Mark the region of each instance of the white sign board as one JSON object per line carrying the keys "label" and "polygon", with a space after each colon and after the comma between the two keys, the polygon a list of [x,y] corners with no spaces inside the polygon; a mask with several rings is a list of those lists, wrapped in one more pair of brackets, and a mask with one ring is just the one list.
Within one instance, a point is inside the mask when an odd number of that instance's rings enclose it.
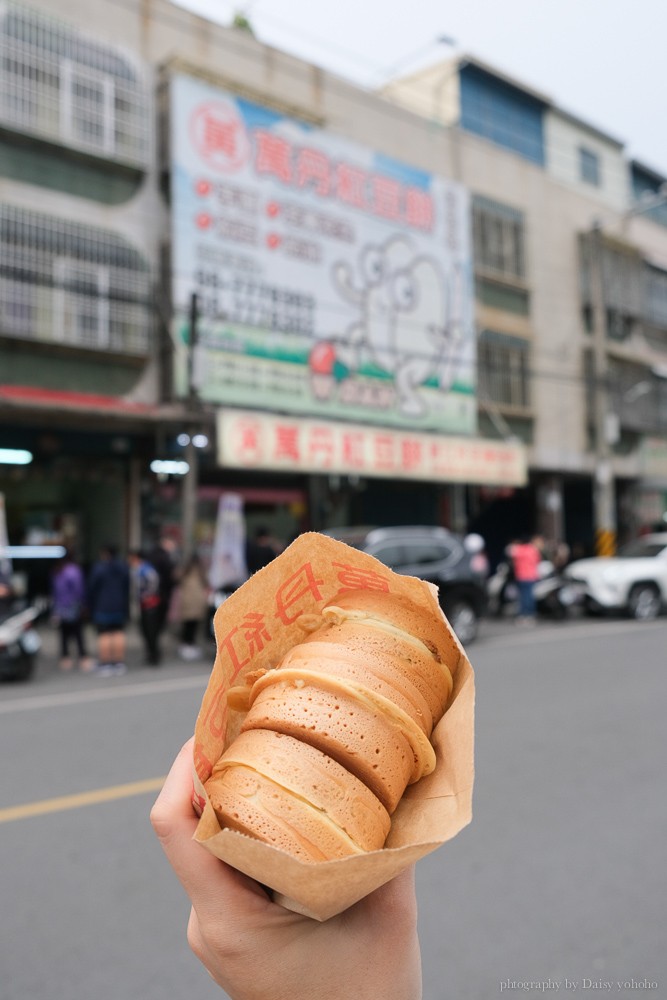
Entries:
{"label": "white sign board", "polygon": [[222,467],[397,478],[419,480],[522,486],[527,483],[527,461],[525,448],[521,443],[438,435],[308,419],[290,418],[253,411],[218,410],[218,461]]}
{"label": "white sign board", "polygon": [[462,186],[187,76],[176,76],[171,83],[171,186],[175,380],[179,394],[187,394],[190,299],[196,291],[200,310],[197,353],[193,366],[199,395],[204,401],[390,426],[468,434],[476,432],[475,348],[469,198]]}

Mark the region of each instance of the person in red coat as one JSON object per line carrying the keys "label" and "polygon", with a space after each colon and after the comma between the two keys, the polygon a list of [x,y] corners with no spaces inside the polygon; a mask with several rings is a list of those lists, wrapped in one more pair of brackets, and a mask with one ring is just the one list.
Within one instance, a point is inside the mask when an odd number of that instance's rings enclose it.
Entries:
{"label": "person in red coat", "polygon": [[525,535],[520,541],[512,543],[509,548],[509,554],[512,564],[513,572],[519,595],[519,601],[518,620],[524,622],[534,621],[536,609],[534,591],[535,584],[539,578],[539,565],[543,558],[542,552],[535,539]]}

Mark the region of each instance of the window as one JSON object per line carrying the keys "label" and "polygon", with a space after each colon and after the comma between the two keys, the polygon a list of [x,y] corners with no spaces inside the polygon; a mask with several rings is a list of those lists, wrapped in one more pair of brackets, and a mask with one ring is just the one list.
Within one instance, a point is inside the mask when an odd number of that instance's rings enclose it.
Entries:
{"label": "window", "polygon": [[6,205],[0,205],[0,335],[140,356],[148,353],[151,324],[151,278],[148,264],[134,248],[114,233]]}
{"label": "window", "polygon": [[109,345],[109,268],[65,257],[55,257],[54,262],[54,296],[53,325],[54,340],[65,341],[74,339],[82,346],[103,349]]}
{"label": "window", "polygon": [[145,168],[149,160],[151,118],[146,88],[128,62],[109,47],[85,36],[75,28],[45,15],[10,2],[0,6],[0,124],[140,168]]}
{"label": "window", "polygon": [[0,276],[0,331],[5,331],[11,335],[21,336],[28,335],[32,329],[34,304],[30,292],[30,287],[24,283],[8,281]]}
{"label": "window", "polygon": [[662,175],[654,172],[635,163],[630,164],[632,193],[635,203],[644,206],[646,198],[656,201],[650,209],[642,208],[642,216],[651,219],[658,224],[667,227],[667,199],[660,199],[659,195],[666,178]]}
{"label": "window", "polygon": [[523,408],[530,407],[529,374],[529,341],[485,329],[480,336],[478,346],[478,391],[481,399],[497,404]]}
{"label": "window", "polygon": [[431,538],[422,540],[416,539],[411,539],[402,543],[381,546],[372,550],[371,554],[386,566],[397,569],[408,566],[425,566],[446,561],[452,558],[455,551],[454,546],[448,546],[439,542],[434,542]]}
{"label": "window", "polygon": [[422,542],[416,541],[410,544],[407,562],[412,565],[419,566],[427,566],[434,563],[444,562],[452,557],[454,549],[450,547],[428,540]]}
{"label": "window", "polygon": [[601,173],[599,155],[584,147],[579,147],[579,158],[580,180],[593,186],[599,187],[601,183]]}
{"label": "window", "polygon": [[112,154],[114,147],[114,83],[113,79],[103,74],[92,71],[84,67],[78,67],[69,60],[63,60],[61,68],[61,105],[63,134],[71,143]]}
{"label": "window", "polygon": [[[606,319],[607,337],[621,342],[631,336],[642,313],[643,306],[642,263],[638,252],[602,238],[600,248],[604,300],[606,308]],[[580,279],[585,326],[590,331],[593,327],[592,304],[591,296],[594,259],[591,233],[580,235]]]}
{"label": "window", "polygon": [[545,160],[543,118],[544,102],[472,64],[461,68],[460,77],[461,109],[461,124],[463,128],[482,136],[543,167]]}
{"label": "window", "polygon": [[474,196],[473,201],[473,234],[474,256],[476,266],[502,277],[521,280],[525,278],[526,267],[525,260],[525,241],[523,213],[513,208],[480,196]]}
{"label": "window", "polygon": [[653,326],[667,329],[667,271],[645,263],[643,267],[644,293],[642,300],[645,304],[644,319]]}
{"label": "window", "polygon": [[376,550],[373,554],[377,559],[390,568],[399,567],[406,564],[407,561],[405,549],[401,546],[391,545]]}

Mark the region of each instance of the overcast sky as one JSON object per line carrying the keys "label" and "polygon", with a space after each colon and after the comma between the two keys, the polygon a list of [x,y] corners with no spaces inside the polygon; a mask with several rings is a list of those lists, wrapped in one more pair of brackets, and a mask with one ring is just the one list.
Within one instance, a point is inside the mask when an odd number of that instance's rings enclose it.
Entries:
{"label": "overcast sky", "polygon": [[[667,0],[460,0],[456,3],[426,0],[284,0],[179,0],[180,5],[226,25],[236,9],[245,12],[262,42],[290,52],[365,86],[376,86],[385,81],[394,69],[405,73],[455,53],[476,56],[552,98],[557,105],[626,143],[626,154],[667,175],[667,62],[665,44],[667,36]],[[437,44],[437,38],[448,35],[456,45]]]}

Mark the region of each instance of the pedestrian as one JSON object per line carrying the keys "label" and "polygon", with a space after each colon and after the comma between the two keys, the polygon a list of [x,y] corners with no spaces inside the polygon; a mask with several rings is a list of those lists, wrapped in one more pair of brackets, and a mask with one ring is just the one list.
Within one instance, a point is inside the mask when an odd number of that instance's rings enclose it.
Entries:
{"label": "pedestrian", "polygon": [[144,644],[145,664],[152,667],[158,667],[161,662],[160,640],[162,618],[162,600],[160,594],[160,577],[157,570],[141,551],[135,550],[130,553],[128,559],[134,581],[139,609],[140,629]]}
{"label": "pedestrian", "polygon": [[13,597],[13,587],[10,573],[4,567],[0,562],[0,611],[9,610]]}
{"label": "pedestrian", "polygon": [[534,622],[536,609],[534,591],[535,584],[539,578],[539,565],[543,558],[542,552],[535,538],[525,535],[518,541],[512,543],[509,547],[509,551],[514,579],[518,590],[519,602],[517,622],[529,624]]}
{"label": "pedestrian", "polygon": [[246,541],[246,563],[249,575],[251,575],[271,562],[280,552],[282,547],[270,534],[266,527],[258,527],[253,538]]}
{"label": "pedestrian", "polygon": [[201,649],[196,645],[200,627],[207,619],[209,604],[209,589],[200,559],[195,553],[190,559],[181,573],[175,593],[175,608],[180,624],[180,639],[179,654],[184,660],[196,660],[201,654]]}
{"label": "pedestrian", "polygon": [[362,997],[366,1000],[421,1000],[421,965],[413,866],[342,913],[321,923],[286,909],[272,901],[263,886],[216,858],[193,839],[198,820],[192,808],[192,741],[188,741],[177,758],[150,815],[152,824],[165,852],[192,903],[187,935],[190,946],[212,978],[232,1000],[273,1000],[278,996],[298,1000],[346,1000]]}
{"label": "pedestrian", "polygon": [[85,672],[89,672],[94,666],[86,650],[84,634],[84,622],[86,607],[86,589],[83,571],[76,561],[71,551],[67,550],[54,572],[51,583],[52,609],[52,620],[60,632],[60,669],[66,671],[71,670],[75,661],[69,652],[72,645],[78,657],[78,667]]}
{"label": "pedestrian", "polygon": [[125,630],[129,613],[129,573],[126,563],[119,558],[117,546],[108,543],[101,548],[99,558],[91,570],[88,582],[88,602],[90,617],[97,631],[97,645],[98,657],[97,672],[102,676],[122,675],[127,670],[125,662],[126,642]]}
{"label": "pedestrian", "polygon": [[157,617],[158,634],[162,635],[166,628],[168,612],[171,604],[173,590],[176,584],[176,568],[174,558],[175,545],[172,539],[165,536],[146,554],[146,561],[152,565],[158,573],[160,602]]}

